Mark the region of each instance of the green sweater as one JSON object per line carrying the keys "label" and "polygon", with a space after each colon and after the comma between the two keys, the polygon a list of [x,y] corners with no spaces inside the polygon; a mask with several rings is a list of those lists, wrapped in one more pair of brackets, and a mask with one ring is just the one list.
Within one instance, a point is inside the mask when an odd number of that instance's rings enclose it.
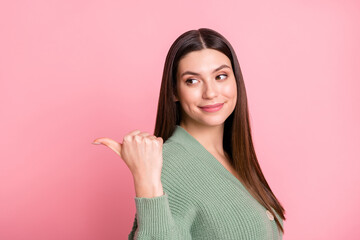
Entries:
{"label": "green sweater", "polygon": [[[252,240],[258,240],[283,239],[281,234],[272,215],[256,200],[252,196],[237,178],[231,173],[191,135],[181,126],[177,125],[174,133],[163,145],[163,163],[161,179],[164,195],[152,198],[145,198],[135,197],[136,211],[132,229],[127,239],[178,240],[196,239],[217,240],[233,240],[237,239]],[[282,219],[277,216],[283,226]]]}

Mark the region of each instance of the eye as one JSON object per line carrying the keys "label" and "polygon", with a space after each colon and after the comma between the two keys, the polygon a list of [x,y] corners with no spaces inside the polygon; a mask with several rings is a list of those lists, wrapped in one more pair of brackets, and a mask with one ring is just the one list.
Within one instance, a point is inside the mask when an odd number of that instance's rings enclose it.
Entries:
{"label": "eye", "polygon": [[199,81],[195,79],[188,79],[185,81],[187,83],[185,84],[192,85],[194,84],[190,82],[193,81]]}
{"label": "eye", "polygon": [[222,80],[226,78],[227,78],[227,74],[221,74],[216,77],[218,78],[220,76],[226,76],[220,80]]}

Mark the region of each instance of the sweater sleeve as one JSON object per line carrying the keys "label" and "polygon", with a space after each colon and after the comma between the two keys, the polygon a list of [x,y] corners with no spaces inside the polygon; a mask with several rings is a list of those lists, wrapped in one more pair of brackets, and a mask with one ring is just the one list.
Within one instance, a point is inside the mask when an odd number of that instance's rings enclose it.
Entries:
{"label": "sweater sleeve", "polygon": [[128,236],[128,240],[159,239],[172,239],[176,240],[178,239],[182,239],[177,226],[172,215],[169,204],[168,195],[164,190],[164,195],[152,198],[143,198],[135,197],[136,212],[134,221],[132,229]]}
{"label": "sweater sleeve", "polygon": [[196,210],[192,204],[191,198],[185,197],[186,191],[186,186],[185,179],[187,179],[186,174],[188,167],[182,163],[184,158],[188,157],[177,144],[168,142],[163,149],[163,164],[161,178],[164,194],[153,198],[135,197],[135,201],[136,211],[132,229],[128,236],[128,240],[145,240],[149,239],[154,240],[184,240],[191,239],[190,229],[193,222]]}

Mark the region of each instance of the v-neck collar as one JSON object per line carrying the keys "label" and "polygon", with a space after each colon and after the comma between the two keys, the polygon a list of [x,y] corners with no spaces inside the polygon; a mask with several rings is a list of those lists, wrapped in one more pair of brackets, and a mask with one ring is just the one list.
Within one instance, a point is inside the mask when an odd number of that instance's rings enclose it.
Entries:
{"label": "v-neck collar", "polygon": [[204,161],[204,164],[211,167],[217,171],[221,172],[225,176],[236,185],[241,187],[248,194],[250,194],[243,184],[214,157],[202,144],[183,128],[179,125],[177,125],[172,135],[168,140],[176,142],[181,145],[192,154],[198,157],[202,161]]}

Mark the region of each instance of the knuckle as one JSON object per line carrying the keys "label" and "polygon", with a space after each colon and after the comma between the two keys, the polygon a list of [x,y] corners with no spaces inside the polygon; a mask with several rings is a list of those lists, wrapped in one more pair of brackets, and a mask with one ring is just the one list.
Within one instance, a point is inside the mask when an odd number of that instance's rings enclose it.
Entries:
{"label": "knuckle", "polygon": [[157,138],[153,141],[155,141],[157,145],[161,146],[162,145],[162,141]]}
{"label": "knuckle", "polygon": [[123,139],[123,142],[130,142],[131,140],[131,136],[130,135],[126,135]]}
{"label": "knuckle", "polygon": [[136,142],[141,142],[142,141],[142,137],[140,135],[136,135],[135,134],[134,139]]}

